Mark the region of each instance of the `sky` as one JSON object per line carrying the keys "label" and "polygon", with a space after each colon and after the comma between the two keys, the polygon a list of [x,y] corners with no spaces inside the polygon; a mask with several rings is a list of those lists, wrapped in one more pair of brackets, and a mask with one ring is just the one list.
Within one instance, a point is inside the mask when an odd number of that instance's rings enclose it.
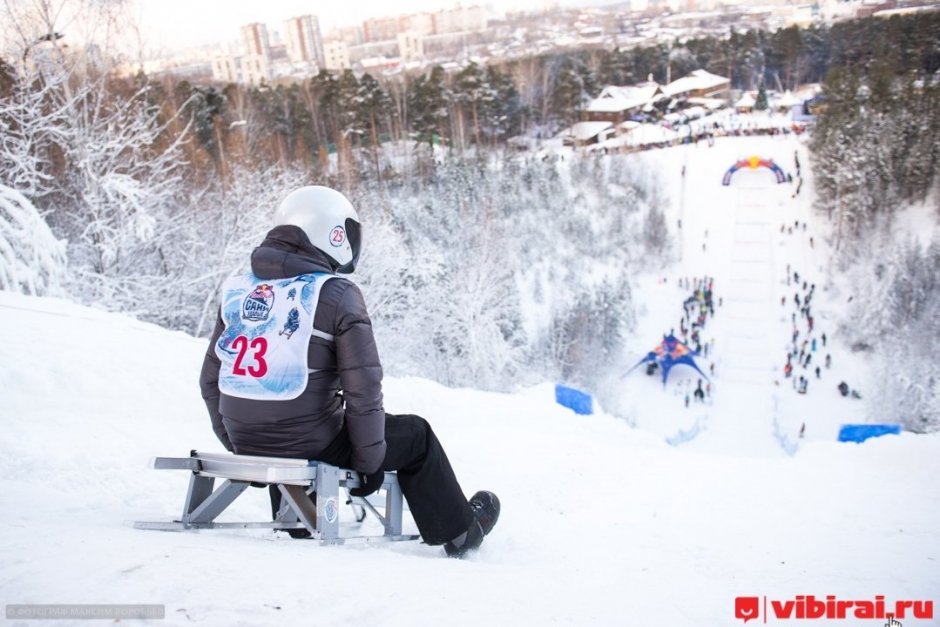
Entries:
{"label": "sky", "polygon": [[[580,416],[554,402],[552,382],[506,394],[449,388],[421,378],[387,377],[384,386],[386,410],[425,416],[439,437],[467,496],[479,489],[493,490],[502,500],[501,518],[478,552],[463,561],[445,559],[441,548],[415,542],[327,547],[259,529],[171,533],[134,529],[131,521],[169,521],[179,516],[188,481],[187,472],[149,469],[153,456],[186,456],[189,450],[220,451],[199,392],[198,376],[207,341],[60,300],[0,292],[0,383],[4,405],[0,444],[0,603],[163,603],[167,625],[455,626],[560,625],[603,627],[618,625],[760,625],[742,618],[797,602],[797,594],[844,600],[929,601],[940,611],[940,491],[940,434],[887,436],[854,445],[834,441],[839,420],[865,420],[865,402],[841,398],[834,387],[838,376],[865,388],[866,361],[831,336],[834,365],[801,396],[787,385],[776,386],[793,308],[778,301],[796,288],[785,281],[787,262],[807,276],[823,272],[825,218],[811,211],[812,180],[798,197],[764,170],[741,171],[723,188],[720,175],[739,157],[759,153],[790,170],[795,149],[806,163],[805,145],[795,137],[729,137],[645,154],[665,177],[682,183],[669,186],[668,224],[683,216],[681,260],[637,279],[636,300],[645,304],[633,343],[651,349],[668,321],[678,320],[686,293],[677,278],[710,274],[723,303],[705,327],[717,365],[709,400],[685,408],[682,395],[698,376],[681,366],[671,372],[669,387],[638,369],[624,378],[618,419],[608,406]],[[266,490],[249,489],[225,515],[227,520],[265,520],[269,514]],[[830,290],[817,293],[822,328],[843,314],[844,300]],[[792,438],[803,420],[809,426],[798,447],[785,449],[774,434],[774,423]],[[887,621],[849,619],[818,624],[883,626]],[[779,223],[808,222],[807,231],[780,233]],[[381,533],[375,521],[346,533]],[[904,616],[904,627],[936,623]],[[342,507],[340,521],[352,524],[350,508]],[[762,596],[770,602],[755,608],[747,603]],[[414,532],[413,521],[405,514],[404,532]]]}
{"label": "sky", "polygon": [[[334,27],[358,24],[368,18],[439,10],[458,6],[459,2],[448,0],[397,0],[391,3],[386,0],[358,0],[335,3],[315,3],[310,0],[270,0],[263,2],[241,0],[233,2],[222,2],[218,0],[134,0],[137,6],[135,11],[147,47],[172,49],[238,40],[240,26],[255,22],[262,22],[279,29],[282,21],[291,17],[309,14],[317,15],[323,33]],[[545,0],[502,0],[492,4],[503,10],[540,8],[545,5]],[[464,7],[484,3],[463,2]]]}

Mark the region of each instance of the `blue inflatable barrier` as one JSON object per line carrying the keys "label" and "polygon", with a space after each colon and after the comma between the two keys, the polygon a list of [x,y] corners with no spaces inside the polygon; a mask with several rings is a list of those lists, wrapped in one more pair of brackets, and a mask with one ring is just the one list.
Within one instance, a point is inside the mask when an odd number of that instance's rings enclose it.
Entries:
{"label": "blue inflatable barrier", "polygon": [[901,430],[900,425],[890,424],[847,424],[841,426],[838,437],[838,441],[843,442],[855,442],[860,443],[869,438],[882,436],[888,434],[899,434]]}
{"label": "blue inflatable barrier", "polygon": [[593,413],[593,401],[592,396],[579,390],[558,384],[555,385],[555,395],[556,403],[571,409],[576,413],[582,415],[589,415]]}

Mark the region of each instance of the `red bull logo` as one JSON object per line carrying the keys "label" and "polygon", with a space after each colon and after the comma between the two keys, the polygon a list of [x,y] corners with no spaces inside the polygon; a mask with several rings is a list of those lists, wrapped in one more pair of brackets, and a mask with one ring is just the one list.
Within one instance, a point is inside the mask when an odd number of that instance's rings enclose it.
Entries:
{"label": "red bull logo", "polygon": [[256,287],[246,298],[243,304],[242,311],[242,318],[249,321],[262,321],[267,320],[273,306],[274,298],[274,292],[272,286],[267,284],[261,284]]}

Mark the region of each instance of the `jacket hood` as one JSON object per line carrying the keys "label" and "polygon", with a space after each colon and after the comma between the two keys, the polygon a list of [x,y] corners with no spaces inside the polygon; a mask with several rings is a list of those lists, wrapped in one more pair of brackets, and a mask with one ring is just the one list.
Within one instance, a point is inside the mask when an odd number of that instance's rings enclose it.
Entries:
{"label": "jacket hood", "polygon": [[291,225],[280,225],[269,231],[262,243],[251,253],[251,270],[258,278],[270,280],[291,277],[314,272],[323,272],[334,273],[329,258],[311,244],[301,228]]}

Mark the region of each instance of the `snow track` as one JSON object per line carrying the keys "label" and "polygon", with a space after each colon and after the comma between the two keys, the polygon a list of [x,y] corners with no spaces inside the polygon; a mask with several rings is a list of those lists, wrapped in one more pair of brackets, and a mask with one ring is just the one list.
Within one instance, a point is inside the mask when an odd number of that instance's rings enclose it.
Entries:
{"label": "snow track", "polygon": [[[681,145],[653,157],[668,174],[684,165],[686,175],[672,179],[681,184],[669,187],[676,234],[678,264],[659,289],[674,303],[671,310],[658,303],[650,307],[646,319],[641,321],[637,332],[649,345],[673,328],[678,332],[682,301],[692,293],[691,287],[676,289],[678,280],[714,278],[715,315],[709,316],[702,334],[703,342],[711,343],[709,353],[696,359],[705,372],[711,372],[711,397],[698,404],[693,397],[686,408],[685,396],[695,390],[700,375],[682,366],[673,370],[665,390],[640,376],[626,382],[624,395],[632,404],[640,395],[654,395],[662,400],[658,412],[643,407],[633,412],[637,426],[659,434],[672,445],[703,452],[752,457],[779,457],[796,452],[800,426],[807,413],[826,424],[819,437],[827,437],[838,414],[810,409],[807,396],[797,395],[781,372],[793,325],[790,320],[794,287],[786,283],[787,265],[808,270],[812,267],[807,233],[795,234],[781,231],[781,225],[812,222],[808,196],[795,196],[793,184],[778,184],[770,170],[744,168],[735,173],[728,187],[721,184],[722,175],[734,161],[753,155],[771,159],[786,169],[794,152],[804,150],[796,138],[728,138],[711,147]],[[788,299],[785,307],[780,306],[780,298]]]}
{"label": "snow track", "polygon": [[774,391],[772,358],[776,328],[772,301],[775,270],[771,233],[771,198],[776,190],[772,189],[768,177],[753,176],[728,190],[732,219],[725,221],[724,228],[729,231],[723,239],[730,240],[730,245],[710,253],[718,258],[719,267],[727,268],[727,279],[716,286],[717,294],[723,294],[724,303],[719,314],[723,320],[722,332],[716,339],[722,358],[720,385],[716,390],[725,399],[720,408],[711,412],[707,431],[690,443],[690,447],[704,451],[763,457],[781,455],[783,450],[774,436]]}

